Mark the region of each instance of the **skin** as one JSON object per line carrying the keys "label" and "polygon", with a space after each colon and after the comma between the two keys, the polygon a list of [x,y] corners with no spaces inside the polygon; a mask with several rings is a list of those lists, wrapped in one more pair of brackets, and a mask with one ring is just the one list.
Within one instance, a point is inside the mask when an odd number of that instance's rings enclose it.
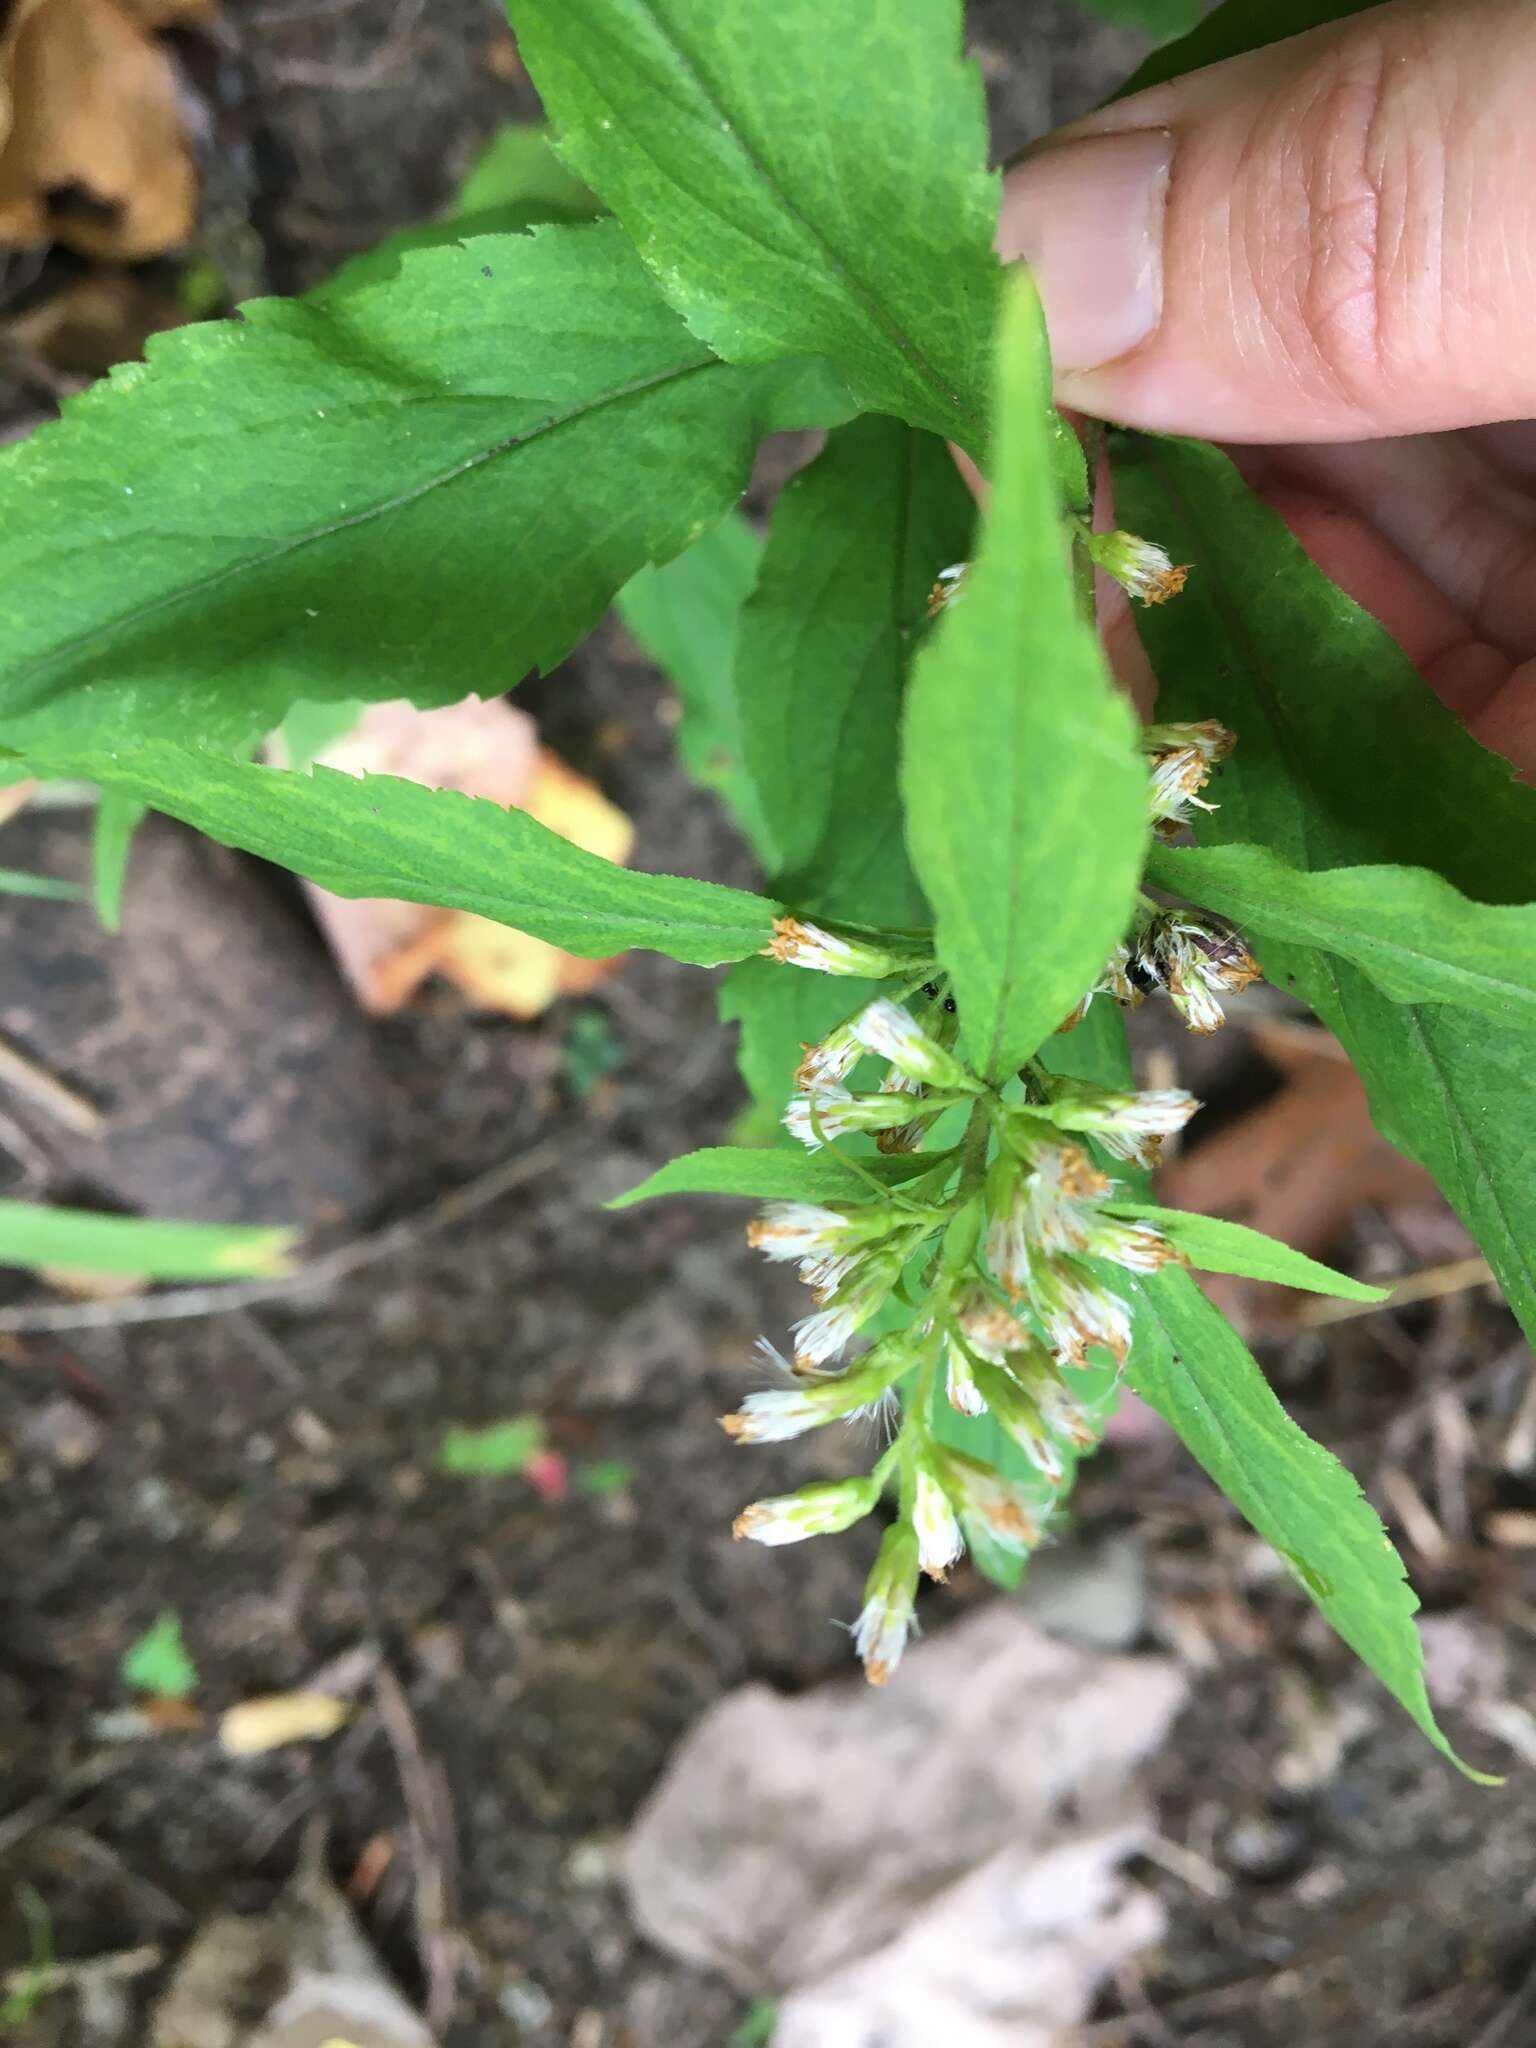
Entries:
{"label": "skin", "polygon": [[[1536,781],[1536,129],[1536,4],[1531,0],[1399,0],[1329,27],[1158,87],[1059,132],[1009,172],[999,250],[1034,262],[1052,332],[1063,405],[1135,427],[1218,439],[1329,575],[1382,621],[1436,692],[1480,740]],[[1126,263],[1111,227],[1106,257],[1079,254],[1097,221],[1144,218],[1161,286],[1151,310],[1083,303]],[[1150,681],[1123,600],[1108,603],[1104,632],[1118,670],[1140,697]],[[1107,343],[1119,350],[1106,360],[1077,361]]]}

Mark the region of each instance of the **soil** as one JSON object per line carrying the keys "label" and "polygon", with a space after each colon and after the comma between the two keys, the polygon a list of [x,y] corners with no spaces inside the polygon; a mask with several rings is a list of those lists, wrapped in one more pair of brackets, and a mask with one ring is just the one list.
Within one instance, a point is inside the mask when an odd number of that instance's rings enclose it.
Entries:
{"label": "soil", "polygon": [[[3,1340],[0,1417],[5,1543],[0,1594],[0,1896],[30,1884],[47,1901],[57,1953],[162,1947],[167,1965],[210,1910],[257,1908],[293,1866],[307,1819],[329,1826],[329,1866],[414,1994],[425,1990],[414,1920],[426,1863],[436,1864],[465,1947],[446,2042],[724,2048],[743,2000],[725,1983],[686,1971],[641,1943],[617,1883],[616,1846],[686,1728],[720,1693],[753,1677],[798,1689],[848,1669],[846,1644],[873,1542],[869,1529],[785,1555],[731,1543],[730,1518],[747,1496],[815,1473],[817,1446],[730,1450],[712,1419],[739,1396],[754,1336],[788,1319],[788,1283],[747,1255],[735,1205],[667,1203],[610,1216],[600,1203],[689,1146],[717,1139],[742,1105],[710,975],[638,955],[596,995],[531,1026],[477,1017],[441,989],[365,1026],[347,1006],[289,880],[162,825],[146,834],[130,876],[123,936],[110,941],[50,906],[0,899],[1,1023],[106,1111],[108,1142],[63,1139],[56,1125],[0,1099],[0,1167],[9,1191],[223,1215],[302,1215],[320,1248],[388,1228],[385,1255],[305,1295],[187,1320]],[[1536,1561],[1486,1541],[1490,1514],[1527,1508],[1526,1480],[1499,1468],[1527,1360],[1511,1324],[1481,1297],[1458,1298],[1292,1340],[1265,1355],[1297,1415],[1401,1505],[1405,1473],[1434,1508],[1406,1549],[1432,1612],[1452,1736],[1474,1760],[1518,1773],[1501,1794],[1440,1764],[1287,1584],[1264,1576],[1238,1524],[1179,1451],[1160,1440],[1108,1452],[1088,1470],[1078,1525],[1086,1536],[1134,1528],[1148,1560],[1142,1640],[1170,1646],[1198,1669],[1193,1703],[1155,1767],[1163,1848],[1144,1880],[1165,1898],[1170,1934],[1136,1979],[1109,1991],[1087,2040],[1159,2048],[1509,2048],[1536,2035],[1530,1971],[1536,1817],[1519,1765],[1477,1724],[1478,1668],[1517,1703],[1536,1689]],[[234,5],[221,125],[226,236],[243,221],[268,283],[291,289],[393,226],[431,212],[492,127],[528,114],[527,86],[481,0]],[[361,1651],[401,1682],[418,1741],[441,1772],[452,1824],[412,1854],[402,1776],[387,1731],[364,1695],[355,1723],[332,1742],[237,1764],[207,1724],[121,1740],[118,1658],[162,1608],[179,1613],[208,1715],[252,1694],[293,1688]],[[639,864],[750,882],[748,861],[712,800],[686,784],[669,743],[671,703],[615,625],[523,694],[548,739],[637,820]],[[993,0],[972,10],[1000,151],[1085,105],[1129,65],[1134,40],[1065,7]],[[561,1502],[516,1477],[474,1479],[439,1469],[446,1428],[536,1412],[576,1482]],[[566,1051],[577,1010],[606,1019],[619,1063],[589,1090]],[[83,813],[51,813],[25,825],[57,871],[84,873]],[[512,1161],[505,1192],[458,1216],[443,1206]],[[63,2040],[67,2000],[48,2001],[16,2037]],[[968,1575],[929,1596],[928,1626],[980,1594]],[[25,1960],[24,1930],[0,1904],[0,1965]],[[1234,1098],[1260,1085],[1237,1050],[1224,1080]],[[589,1491],[582,1474],[622,1464],[622,1484]]]}

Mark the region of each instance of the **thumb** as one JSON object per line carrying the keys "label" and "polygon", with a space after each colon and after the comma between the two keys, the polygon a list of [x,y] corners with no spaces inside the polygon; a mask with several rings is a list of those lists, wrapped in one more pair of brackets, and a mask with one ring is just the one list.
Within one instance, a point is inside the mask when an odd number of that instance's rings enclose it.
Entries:
{"label": "thumb", "polygon": [[1402,0],[1149,90],[1051,136],[1007,177],[999,251],[1031,261],[1046,308],[1061,403],[1126,424],[1232,441],[1350,440],[1475,425],[1536,414],[1536,205],[1536,46],[1530,0]]}

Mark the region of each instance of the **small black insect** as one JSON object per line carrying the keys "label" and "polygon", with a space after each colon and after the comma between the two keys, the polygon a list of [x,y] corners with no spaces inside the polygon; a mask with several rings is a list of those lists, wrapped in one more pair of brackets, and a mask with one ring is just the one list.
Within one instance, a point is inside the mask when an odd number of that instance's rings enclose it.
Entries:
{"label": "small black insect", "polygon": [[1162,986],[1162,978],[1154,966],[1142,957],[1133,955],[1127,962],[1125,970],[1126,978],[1141,995],[1148,995]]}
{"label": "small black insect", "polygon": [[947,1014],[954,1015],[957,1011],[957,1005],[953,997],[945,997],[943,1006],[944,1010]]}
{"label": "small black insect", "polygon": [[921,992],[924,997],[930,1000],[937,999],[939,992],[938,984],[933,982],[924,982]]}

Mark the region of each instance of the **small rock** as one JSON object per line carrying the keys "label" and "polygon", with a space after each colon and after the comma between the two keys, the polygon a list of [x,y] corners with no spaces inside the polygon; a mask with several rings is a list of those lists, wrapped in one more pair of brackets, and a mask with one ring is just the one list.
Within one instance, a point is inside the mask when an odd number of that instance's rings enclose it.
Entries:
{"label": "small rock", "polygon": [[1222,1861],[1233,1874],[1258,1884],[1272,1884],[1297,1874],[1309,1858],[1311,1846],[1307,1831],[1298,1822],[1270,1816],[1255,1816],[1237,1822],[1226,1834],[1222,1849]]}
{"label": "small rock", "polygon": [[78,1403],[66,1396],[60,1396],[48,1401],[29,1418],[22,1430],[22,1441],[27,1448],[62,1470],[78,1470],[91,1462],[102,1448],[104,1432],[100,1424]]}
{"label": "small rock", "polygon": [[1140,1638],[1146,1622],[1147,1592],[1144,1552],[1138,1539],[1127,1532],[1092,1541],[1069,1539],[1056,1547],[1042,1550],[1031,1560],[1018,1594],[1021,1603],[1034,1624],[1054,1637],[1095,1649],[1126,1650]]}

